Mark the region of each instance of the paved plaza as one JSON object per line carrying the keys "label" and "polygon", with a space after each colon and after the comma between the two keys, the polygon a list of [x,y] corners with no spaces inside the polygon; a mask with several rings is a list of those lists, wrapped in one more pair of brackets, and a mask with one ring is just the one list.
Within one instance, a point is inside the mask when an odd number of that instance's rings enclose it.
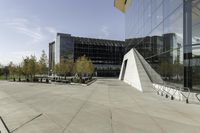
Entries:
{"label": "paved plaza", "polygon": [[16,133],[200,133],[200,105],[192,104],[188,104],[178,101],[172,101],[163,97],[157,96],[155,92],[151,93],[142,93],[130,86],[116,79],[98,79],[96,82],[87,87],[79,85],[66,85],[46,84],[24,83],[17,83],[4,81],[0,81],[0,114],[11,132]]}

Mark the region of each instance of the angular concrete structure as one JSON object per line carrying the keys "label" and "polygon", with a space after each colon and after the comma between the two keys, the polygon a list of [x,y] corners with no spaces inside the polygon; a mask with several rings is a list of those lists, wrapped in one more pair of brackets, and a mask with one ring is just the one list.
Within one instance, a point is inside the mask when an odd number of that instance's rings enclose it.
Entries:
{"label": "angular concrete structure", "polygon": [[156,78],[156,81],[163,83],[163,82],[161,78],[151,67],[145,60],[137,51],[136,49],[131,49],[124,57],[120,73],[119,80],[123,80],[125,82],[129,84],[137,89],[142,92],[149,92],[153,91],[153,87],[152,83]]}

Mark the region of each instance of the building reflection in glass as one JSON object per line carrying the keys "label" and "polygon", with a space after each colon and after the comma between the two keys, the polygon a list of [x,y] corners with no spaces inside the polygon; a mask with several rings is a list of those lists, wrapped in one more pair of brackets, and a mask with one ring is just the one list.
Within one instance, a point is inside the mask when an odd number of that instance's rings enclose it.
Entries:
{"label": "building reflection in glass", "polygon": [[[161,76],[166,83],[170,83],[176,85],[187,86],[195,90],[200,90],[200,0],[185,1],[183,0],[134,0],[126,11],[126,30],[125,34],[126,38],[126,52],[132,48],[136,48],[140,53]],[[183,29],[187,26],[185,25],[189,26],[192,31],[192,38],[190,33],[187,36],[187,30]],[[184,35],[190,40],[191,40],[192,44],[185,44],[190,41],[184,42]],[[183,17],[187,15],[186,14],[193,17],[187,20]],[[186,25],[186,21],[189,22],[192,21],[191,25]],[[188,10],[191,8],[193,10]]]}

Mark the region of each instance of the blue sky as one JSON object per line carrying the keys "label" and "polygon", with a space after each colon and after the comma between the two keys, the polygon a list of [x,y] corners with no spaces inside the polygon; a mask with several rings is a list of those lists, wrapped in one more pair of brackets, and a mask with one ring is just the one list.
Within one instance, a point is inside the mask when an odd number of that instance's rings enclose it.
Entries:
{"label": "blue sky", "polygon": [[125,35],[124,30],[124,16],[121,12],[114,8],[114,0],[0,0],[0,64],[6,65],[11,61],[18,63],[23,59],[21,58],[32,54],[39,57],[43,48],[48,55],[48,43],[54,40],[57,32],[69,33],[75,36],[89,37],[110,39],[123,40]]}

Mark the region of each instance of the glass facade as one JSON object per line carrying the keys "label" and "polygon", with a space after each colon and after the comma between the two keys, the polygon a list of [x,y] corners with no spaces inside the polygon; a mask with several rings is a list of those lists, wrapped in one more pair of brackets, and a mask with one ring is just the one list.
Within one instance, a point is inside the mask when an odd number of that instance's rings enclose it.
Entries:
{"label": "glass facade", "polygon": [[55,64],[55,41],[54,41],[50,43],[49,44],[49,70],[52,71],[53,67]]}
{"label": "glass facade", "polygon": [[110,40],[100,39],[90,38],[76,37],[72,36],[69,34],[57,33],[56,41],[49,44],[49,63],[50,69],[51,71],[55,64],[59,63],[62,57],[67,60],[68,59],[73,59],[74,61],[78,58],[85,55],[85,56],[89,57],[94,65],[97,77],[98,76],[113,76],[117,77],[119,74],[121,65],[123,60],[124,50],[124,46],[125,42],[123,41]]}
{"label": "glass facade", "polygon": [[64,34],[58,33],[59,38],[60,50],[60,57],[66,59],[73,59],[74,55],[73,52],[74,54],[74,44],[73,40],[70,35],[66,34]]}
{"label": "glass facade", "polygon": [[[131,5],[126,12],[126,53],[132,48],[136,48],[138,51],[154,69],[158,73],[160,74],[163,80],[167,83],[178,85],[183,85],[184,79],[183,44],[183,0],[134,0]],[[154,80],[154,77],[149,78],[153,80],[152,82],[157,83]],[[153,73],[148,75],[153,76]]]}
{"label": "glass facade", "polygon": [[97,71],[97,76],[105,76],[105,77],[109,76],[113,76],[117,77],[119,74],[121,65],[123,60],[124,50],[124,41],[108,40],[91,38],[75,37],[73,37],[74,41],[74,60],[75,60],[79,57],[84,55],[90,58],[92,61],[95,67],[96,73]]}
{"label": "glass facade", "polygon": [[[126,11],[126,34],[126,53],[132,48],[136,48],[138,51],[162,78],[166,83],[174,84],[175,85],[189,87],[194,90],[200,90],[200,0],[134,0]],[[157,83],[152,79],[154,79],[153,74],[148,74],[153,83]]]}
{"label": "glass facade", "polygon": [[192,77],[193,89],[198,90],[196,89],[200,90],[200,0],[193,0],[192,5],[192,59],[191,63],[192,69]]}

